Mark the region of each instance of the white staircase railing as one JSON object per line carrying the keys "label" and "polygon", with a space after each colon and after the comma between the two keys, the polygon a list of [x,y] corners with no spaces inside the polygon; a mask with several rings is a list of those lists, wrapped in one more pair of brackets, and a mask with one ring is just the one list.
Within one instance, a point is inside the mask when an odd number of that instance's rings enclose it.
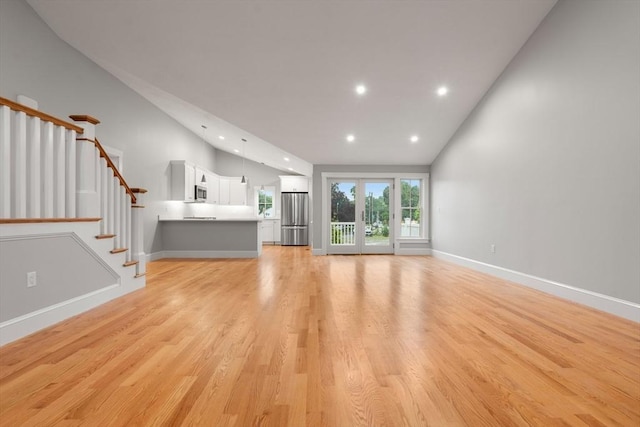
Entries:
{"label": "white staircase railing", "polygon": [[76,218],[76,191],[75,187],[76,171],[76,135],[83,132],[82,128],[1,98],[0,100],[0,218],[24,219],[29,218]]}
{"label": "white staircase railing", "polygon": [[141,204],[138,196],[143,195],[147,190],[130,188],[95,136],[95,128],[99,121],[89,116],[69,116],[76,123],[70,123],[6,99],[0,96],[0,223],[13,223],[78,221],[101,220],[99,238],[113,238],[113,253],[125,252],[125,266],[136,265],[136,276],[145,275],[145,259],[143,247]]}

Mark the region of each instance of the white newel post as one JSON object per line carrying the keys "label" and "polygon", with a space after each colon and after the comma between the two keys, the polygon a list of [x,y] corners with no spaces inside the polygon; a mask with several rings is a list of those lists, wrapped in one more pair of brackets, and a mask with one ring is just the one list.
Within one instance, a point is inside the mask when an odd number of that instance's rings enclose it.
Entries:
{"label": "white newel post", "polygon": [[144,200],[147,190],[142,188],[132,188],[136,201],[131,207],[131,248],[132,260],[138,262],[137,267],[137,275],[140,276],[146,274],[146,256],[144,250],[143,216],[144,212]]}
{"label": "white newel post", "polygon": [[102,219],[101,224],[101,234],[109,234],[109,222],[108,195],[109,169],[107,165],[106,159],[100,157],[99,161],[100,179],[100,183],[101,215]]}
{"label": "white newel post", "polygon": [[10,149],[11,139],[11,111],[9,107],[4,105],[0,107],[0,218],[9,218],[11,209],[11,182],[10,178],[11,170],[11,153]]}
{"label": "white newel post", "polygon": [[126,213],[127,205],[126,200],[128,197],[126,191],[121,184],[119,187],[119,193],[120,199],[118,215],[120,218],[120,227],[118,233],[121,236],[120,241],[120,248],[125,248],[130,249],[127,247],[126,218]]}
{"label": "white newel post", "polygon": [[95,167],[98,154],[95,144],[95,126],[100,123],[99,120],[87,115],[72,115],[70,117],[76,124],[84,129],[83,134],[76,139],[76,161],[75,165],[76,171],[75,175],[76,177],[76,209],[75,216],[80,217],[100,217],[100,206],[99,193],[97,187],[96,172]]}
{"label": "white newel post", "polygon": [[131,226],[131,208],[132,204],[131,202],[131,198],[128,193],[125,192],[125,221],[126,225],[125,230],[125,245],[128,249],[126,256],[126,262],[132,261],[132,250],[131,245],[132,241],[131,232],[132,231]]}
{"label": "white newel post", "polygon": [[111,183],[113,190],[114,201],[113,205],[114,221],[114,249],[118,249],[122,248],[121,239],[122,241],[122,236],[120,226],[120,204],[121,200],[120,193],[120,182],[118,178],[114,177]]}
{"label": "white newel post", "polygon": [[107,234],[115,234],[115,205],[114,188],[113,183],[114,173],[111,168],[107,168],[107,180],[106,184],[107,188],[107,208],[108,212],[107,223]]}

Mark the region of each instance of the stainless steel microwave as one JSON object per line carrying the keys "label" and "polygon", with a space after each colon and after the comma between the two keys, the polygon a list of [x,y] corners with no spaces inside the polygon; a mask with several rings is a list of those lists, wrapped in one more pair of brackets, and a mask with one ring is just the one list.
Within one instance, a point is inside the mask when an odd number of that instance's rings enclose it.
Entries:
{"label": "stainless steel microwave", "polygon": [[199,185],[195,185],[195,201],[198,202],[206,202],[207,196],[207,187]]}

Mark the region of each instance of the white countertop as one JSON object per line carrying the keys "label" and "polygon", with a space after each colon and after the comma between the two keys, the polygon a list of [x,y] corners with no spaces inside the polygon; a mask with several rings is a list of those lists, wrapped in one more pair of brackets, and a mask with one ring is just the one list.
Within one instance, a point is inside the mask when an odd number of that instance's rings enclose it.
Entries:
{"label": "white countertop", "polygon": [[204,217],[196,217],[194,218],[158,218],[159,222],[207,222],[211,223],[220,222],[260,222],[263,220],[260,218],[226,218]]}

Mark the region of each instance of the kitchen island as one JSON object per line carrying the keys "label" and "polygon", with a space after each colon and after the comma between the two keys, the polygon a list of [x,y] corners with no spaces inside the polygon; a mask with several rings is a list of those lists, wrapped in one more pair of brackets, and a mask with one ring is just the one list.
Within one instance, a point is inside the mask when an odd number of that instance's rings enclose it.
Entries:
{"label": "kitchen island", "polygon": [[160,230],[164,249],[161,258],[254,258],[259,257],[261,253],[260,224],[261,220],[256,218],[229,218],[219,219],[211,217],[193,217],[189,218],[159,218]]}

